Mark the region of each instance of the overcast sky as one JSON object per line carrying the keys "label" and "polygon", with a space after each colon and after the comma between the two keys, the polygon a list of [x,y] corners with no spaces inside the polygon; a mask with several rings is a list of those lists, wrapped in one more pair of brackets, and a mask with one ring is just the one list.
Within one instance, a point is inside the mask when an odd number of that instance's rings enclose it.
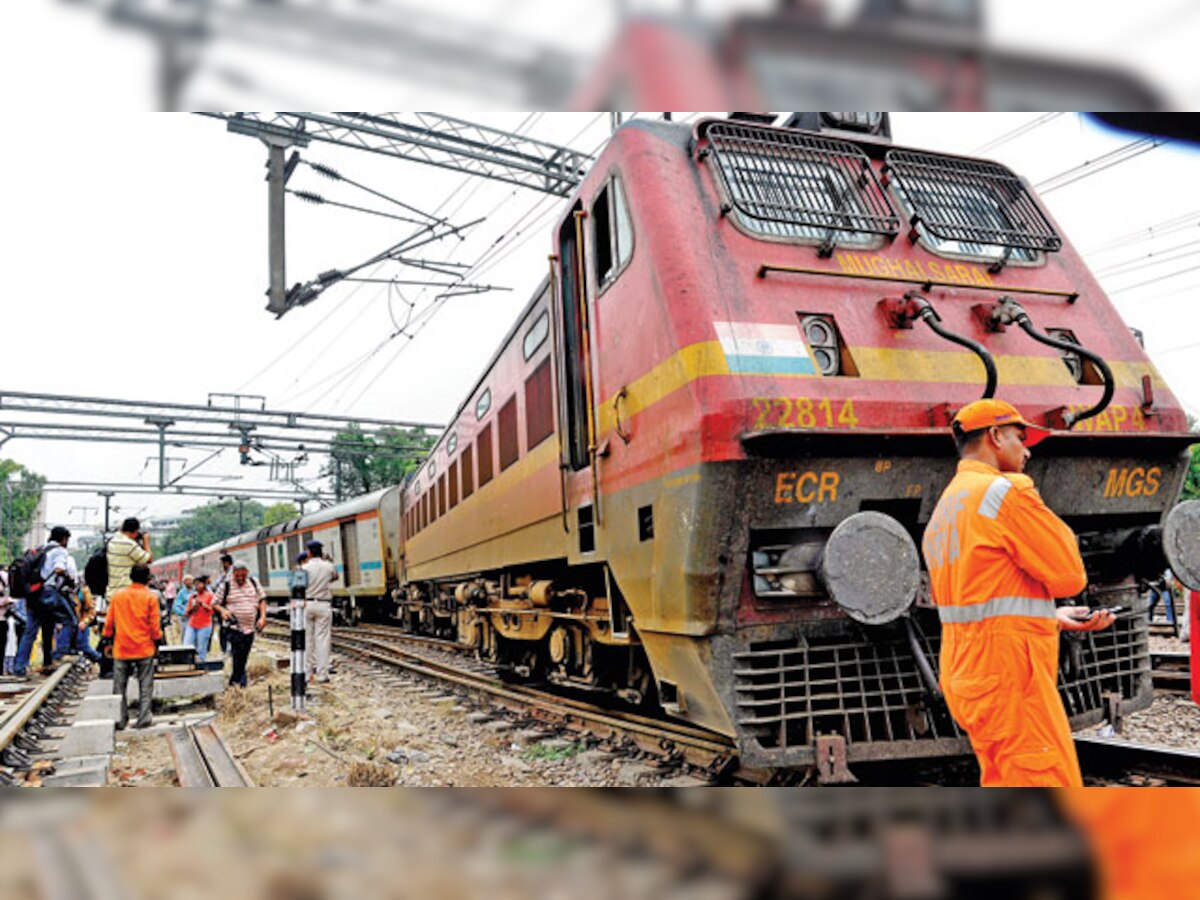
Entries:
{"label": "overcast sky", "polygon": [[[4,149],[9,176],[4,205],[8,226],[2,389],[204,404],[210,391],[263,394],[272,408],[436,422],[448,420],[545,271],[550,229],[563,200],[430,167],[316,144],[304,156],[414,206],[463,222],[486,216],[465,241],[450,239],[423,249],[423,256],[472,264],[493,246],[495,263],[471,274],[471,279],[513,289],[448,301],[412,339],[384,340],[411,303],[427,311],[431,296],[410,288],[389,307],[382,285],[340,286],[278,321],[265,312],[266,224],[265,149],[256,140],[227,133],[221,121],[183,114],[104,113],[85,110],[68,116],[38,115]],[[1188,229],[1154,240],[1135,239],[1087,257],[1097,272],[1130,262],[1102,279],[1128,323],[1145,331],[1149,354],[1191,413],[1200,411],[1200,303],[1200,223],[1198,218]],[[1192,149],[1166,145],[1045,195],[1044,200],[1072,241],[1086,253],[1122,236],[1200,210],[1200,160]],[[358,262],[396,241],[406,225],[347,211],[309,206],[288,198],[288,282]],[[1036,184],[1131,141],[1069,112],[989,151]],[[158,475],[152,447],[105,447],[13,441],[0,451],[52,479],[151,483]],[[949,152],[972,151],[1041,114],[897,114],[893,118],[896,142]],[[607,114],[467,113],[457,115],[586,150],[599,149],[608,134]],[[290,184],[348,202],[383,208],[383,203],[301,168]],[[164,514],[204,501],[177,497],[129,496],[118,500],[125,513]],[[76,523],[96,516],[71,507],[98,507],[95,496],[55,494],[50,498],[50,519]],[[232,449],[200,473],[242,476]],[[170,452],[197,462],[202,451]],[[253,471],[253,483],[267,483],[262,470]],[[377,349],[362,365],[346,367]]]}

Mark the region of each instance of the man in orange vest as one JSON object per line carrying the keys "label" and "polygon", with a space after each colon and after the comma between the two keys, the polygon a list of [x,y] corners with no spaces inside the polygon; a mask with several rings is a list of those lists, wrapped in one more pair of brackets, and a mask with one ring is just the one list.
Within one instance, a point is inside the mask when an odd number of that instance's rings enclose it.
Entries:
{"label": "man in orange vest", "polygon": [[1067,716],[1057,690],[1058,630],[1085,631],[1108,628],[1114,615],[1080,606],[1055,607],[1055,598],[1072,597],[1082,592],[1088,581],[1074,532],[1044,504],[1030,477],[1022,474],[1030,447],[1046,437],[1050,430],[1029,424],[1009,403],[988,398],[965,405],[951,423],[960,457],[956,475],[940,498],[924,536],[923,547],[933,597],[942,623],[941,684],[951,714],[968,735],[979,762],[982,786],[1081,786],[1082,778]]}
{"label": "man in orange vest", "polygon": [[158,596],[147,587],[152,573],[145,564],[133,564],[129,572],[130,584],[111,595],[103,632],[104,637],[113,638],[113,693],[120,696],[120,719],[116,727],[123,730],[128,725],[127,686],[130,675],[136,674],[139,686],[139,710],[135,728],[146,728],[152,724],[153,679],[157,649],[163,639]]}

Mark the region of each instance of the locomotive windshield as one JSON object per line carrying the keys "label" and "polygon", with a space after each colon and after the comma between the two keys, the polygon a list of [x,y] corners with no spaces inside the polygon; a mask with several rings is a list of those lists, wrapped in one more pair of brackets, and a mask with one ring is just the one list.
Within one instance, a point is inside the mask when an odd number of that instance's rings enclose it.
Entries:
{"label": "locomotive windshield", "polygon": [[[896,195],[905,211],[912,214],[918,207],[942,219],[962,221],[984,232],[1002,233],[1013,229],[1014,225],[996,197],[981,186],[960,186],[952,195],[942,191],[937,183],[926,179],[907,179],[902,190],[897,184]],[[939,237],[931,232],[919,218],[916,227],[922,243],[931,250],[942,255],[997,260],[1003,258],[1010,262],[1036,263],[1042,258],[1039,251],[1023,247],[1009,247],[998,244]]]}
{"label": "locomotive windshield", "polygon": [[851,143],[802,132],[770,129],[723,122],[710,124],[704,132],[715,170],[728,201],[727,207],[741,227],[757,236],[820,243],[825,250],[835,245],[869,246],[877,243],[880,235],[895,235],[900,223],[861,150]]}
{"label": "locomotive windshield", "polygon": [[[837,226],[851,223],[866,212],[846,176],[831,166],[813,163],[801,171],[781,172],[766,158],[749,154],[726,154],[721,159],[723,173],[728,181],[737,185],[745,205],[753,209],[755,213],[739,215],[739,222],[749,231],[759,235],[814,241],[830,241],[838,245],[869,246],[878,240],[874,234],[845,230]],[[795,207],[804,207],[820,225],[786,220],[779,214]]]}
{"label": "locomotive windshield", "polygon": [[1062,242],[1016,174],[996,163],[932,155],[911,151],[891,150],[886,157],[885,172],[905,214],[928,249],[945,255],[983,258],[1006,262],[1037,263],[1044,252],[1059,251]]}

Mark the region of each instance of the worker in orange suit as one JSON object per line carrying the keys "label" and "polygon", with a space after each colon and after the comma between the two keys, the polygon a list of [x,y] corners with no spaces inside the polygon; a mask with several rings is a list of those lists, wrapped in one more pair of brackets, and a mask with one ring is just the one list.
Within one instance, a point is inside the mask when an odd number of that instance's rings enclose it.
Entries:
{"label": "worker in orange suit", "polygon": [[1081,786],[1082,778],[1067,716],[1057,691],[1058,630],[1087,631],[1110,627],[1113,614],[1077,606],[1056,607],[1055,598],[1074,597],[1084,589],[1087,578],[1074,533],[1044,503],[1030,477],[1022,474],[1031,447],[1050,433],[1024,420],[1015,406],[990,398],[965,405],[951,424],[960,457],[956,474],[940,498],[923,538],[923,551],[942,627],[940,682],[950,712],[969,737],[980,766],[982,786]]}
{"label": "worker in orange suit", "polygon": [[1200,890],[1200,854],[1193,852],[1189,839],[1200,831],[1200,791],[1187,789],[1165,790],[1146,790],[1142,788],[1087,788],[1055,792],[1055,798],[1088,837],[1096,864],[1098,900],[1192,900]]}

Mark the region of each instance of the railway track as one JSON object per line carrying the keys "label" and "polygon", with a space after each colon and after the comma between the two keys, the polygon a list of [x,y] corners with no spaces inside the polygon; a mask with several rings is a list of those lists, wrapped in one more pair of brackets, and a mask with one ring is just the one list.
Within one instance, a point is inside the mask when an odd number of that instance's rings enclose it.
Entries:
{"label": "railway track", "polygon": [[42,740],[48,736],[49,729],[66,725],[64,714],[67,704],[74,698],[84,678],[85,669],[73,663],[61,663],[39,686],[18,682],[0,683],[0,786],[9,786],[21,783],[17,773],[29,772],[36,765],[33,754],[40,753]]}
{"label": "railway track", "polygon": [[[658,760],[665,772],[684,765],[712,779],[729,774],[736,768],[736,748],[730,739],[686,724],[663,721],[634,712],[603,707],[577,699],[539,690],[534,687],[503,682],[495,668],[466,654],[462,646],[381,627],[365,631],[361,628],[334,629],[333,648],[350,655],[431,679],[543,724],[589,734],[603,741],[624,741]],[[287,640],[287,630],[268,628],[265,637],[279,641]]]}
{"label": "railway track", "polygon": [[[726,778],[763,783],[769,775],[738,769],[735,745],[723,736],[703,730],[626,711],[606,708],[525,685],[516,685],[502,681],[495,667],[475,659],[469,648],[451,642],[407,633],[395,628],[376,625],[334,629],[334,648],[353,657],[394,667],[444,684],[540,722],[591,734],[604,741],[623,738],[668,766],[684,764],[710,779]],[[1111,784],[1159,784],[1200,786],[1200,753],[1087,736],[1077,736],[1081,764],[1088,779]],[[1152,660],[1156,689],[1171,692],[1186,691],[1189,675],[1187,653],[1153,653]],[[287,629],[268,629],[267,638],[286,642]],[[924,773],[916,783],[932,783]],[[867,774],[870,783],[881,773]]]}
{"label": "railway track", "polygon": [[168,736],[169,745],[175,769],[181,787],[253,787],[254,783],[246,771],[233,755],[214,725],[210,724],[190,725],[171,731]]}
{"label": "railway track", "polygon": [[1178,652],[1151,652],[1151,669],[1155,689],[1164,692],[1185,694],[1190,692],[1191,677],[1190,670],[1190,653],[1185,651]]}
{"label": "railway track", "polygon": [[1112,738],[1076,735],[1075,741],[1082,769],[1087,780],[1099,779],[1108,784],[1125,784],[1200,787],[1200,752],[1175,748],[1133,743]]}

